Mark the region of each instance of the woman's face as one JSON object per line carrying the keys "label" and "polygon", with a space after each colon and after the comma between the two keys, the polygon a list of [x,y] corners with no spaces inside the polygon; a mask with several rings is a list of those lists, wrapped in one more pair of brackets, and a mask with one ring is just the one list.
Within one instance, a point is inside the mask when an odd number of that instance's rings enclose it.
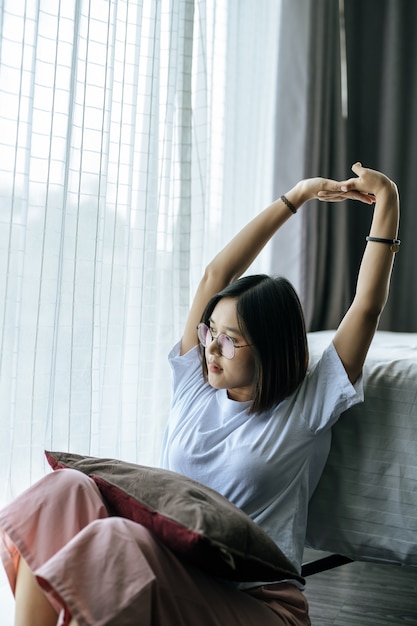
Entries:
{"label": "woman's face", "polygon": [[227,389],[229,398],[238,401],[247,401],[253,398],[254,386],[255,359],[251,346],[246,346],[235,349],[235,356],[229,360],[220,353],[216,337],[222,333],[228,335],[238,347],[249,343],[239,329],[236,312],[236,300],[232,298],[222,298],[215,307],[211,315],[209,325],[214,340],[209,343],[205,349],[209,383],[216,389]]}

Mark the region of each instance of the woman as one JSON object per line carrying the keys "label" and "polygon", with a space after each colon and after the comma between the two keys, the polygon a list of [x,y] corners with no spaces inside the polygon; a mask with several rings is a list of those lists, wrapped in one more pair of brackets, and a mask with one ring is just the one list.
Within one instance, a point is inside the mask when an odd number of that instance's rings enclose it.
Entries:
{"label": "woman", "polygon": [[[173,403],[162,450],[162,465],[210,485],[239,506],[273,538],[296,567],[300,568],[304,539],[308,501],[322,471],[328,451],[330,429],[342,412],[362,399],[361,370],[386,300],[397,242],[399,213],[397,188],[385,175],[357,164],[352,167],[355,177],[342,182],[316,178],[302,181],[252,220],[209,264],[197,290],[181,340],[169,355],[174,379]],[[211,626],[309,624],[307,603],[296,580],[264,585],[261,580],[238,586],[211,577],[179,561],[143,527],[128,520],[109,516],[94,482],[74,470],[61,470],[46,476],[1,512],[3,559],[16,599],[16,625],[46,626],[58,623],[122,625],[134,624]],[[286,280],[259,276],[239,279],[271,237],[301,205],[313,198],[336,202],[349,198],[375,205],[370,234],[361,264],[355,298],[319,363],[307,372],[308,354],[303,316],[295,291]]]}

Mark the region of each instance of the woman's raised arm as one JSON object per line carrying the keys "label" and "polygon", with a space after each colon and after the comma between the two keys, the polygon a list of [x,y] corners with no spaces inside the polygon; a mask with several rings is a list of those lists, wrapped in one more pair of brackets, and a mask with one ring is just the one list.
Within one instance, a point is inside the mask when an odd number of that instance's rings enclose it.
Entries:
{"label": "woman's raised arm", "polygon": [[[181,354],[185,353],[198,343],[196,328],[201,319],[204,310],[210,298],[244,273],[274,234],[293,214],[299,207],[312,198],[319,198],[319,191],[331,194],[331,201],[344,200],[345,194],[340,191],[340,183],[332,180],[321,178],[304,179],[298,183],[282,197],[276,200],[253,219],[216,255],[206,268],[195,295],[184,330],[181,349]],[[362,196],[362,200],[366,202],[374,201],[368,195],[355,192],[357,197]]]}
{"label": "woman's raised arm", "polygon": [[[348,197],[354,197],[357,192],[367,192],[375,195],[375,207],[369,236],[359,270],[356,292],[353,302],[343,319],[334,338],[334,344],[351,381],[355,382],[360,374],[371,342],[378,325],[380,315],[386,303],[395,254],[399,244],[394,242],[398,237],[399,215],[399,199],[396,185],[380,172],[362,167],[360,163],[356,163],[351,169],[357,176],[339,184]],[[319,197],[329,200],[325,192],[320,192]]]}
{"label": "woman's raised arm", "polygon": [[[181,353],[185,353],[198,343],[196,327],[200,321],[204,310],[210,298],[244,273],[273,235],[293,214],[280,198],[274,202],[247,224],[213,259],[207,266],[197,289],[188,317],[182,338]],[[292,199],[294,206],[299,206],[300,201],[295,191],[290,191],[287,197]]]}

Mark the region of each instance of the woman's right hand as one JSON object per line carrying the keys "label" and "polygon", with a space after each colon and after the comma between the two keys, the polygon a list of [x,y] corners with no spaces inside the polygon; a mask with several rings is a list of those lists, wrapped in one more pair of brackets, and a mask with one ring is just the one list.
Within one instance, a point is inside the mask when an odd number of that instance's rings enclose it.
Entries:
{"label": "woman's right hand", "polygon": [[362,194],[366,192],[373,195],[375,198],[381,193],[397,193],[397,187],[386,175],[376,170],[363,167],[359,161],[352,166],[352,170],[356,176],[345,181],[341,181],[341,189],[347,193],[352,193],[357,192]]}

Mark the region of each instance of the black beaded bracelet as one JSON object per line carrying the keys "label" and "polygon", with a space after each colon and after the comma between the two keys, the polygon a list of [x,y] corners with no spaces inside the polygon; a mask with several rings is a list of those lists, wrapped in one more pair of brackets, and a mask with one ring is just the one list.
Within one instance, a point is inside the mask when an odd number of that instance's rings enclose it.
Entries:
{"label": "black beaded bracelet", "polygon": [[399,239],[390,239],[382,238],[367,236],[366,239],[367,242],[371,242],[382,243],[390,245],[390,250],[395,253],[399,251],[399,249],[401,242]]}
{"label": "black beaded bracelet", "polygon": [[288,207],[293,214],[294,214],[298,211],[297,210],[291,202],[287,199],[285,195],[282,195],[280,199],[281,199],[284,204]]}

